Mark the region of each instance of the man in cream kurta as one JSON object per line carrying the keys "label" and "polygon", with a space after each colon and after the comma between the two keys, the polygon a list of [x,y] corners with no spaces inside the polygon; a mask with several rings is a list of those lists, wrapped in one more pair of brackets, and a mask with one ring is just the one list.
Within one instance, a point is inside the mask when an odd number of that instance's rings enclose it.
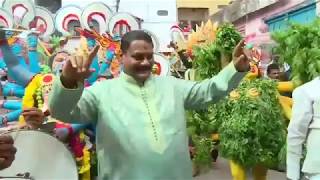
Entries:
{"label": "man in cream kurta", "polygon": [[320,154],[319,156],[320,148],[320,78],[316,78],[316,79],[297,88],[293,93],[293,113],[291,121],[289,125],[288,131],[287,150],[287,177],[292,180],[299,180],[301,176],[300,172],[301,170],[300,163],[301,165],[302,151],[304,142],[306,141],[306,146],[307,152],[305,160],[303,164],[302,171],[303,172],[312,179],[319,180],[320,178]]}
{"label": "man in cream kurta", "polygon": [[[96,123],[96,137],[99,166],[99,179],[126,180],[187,180],[192,179],[192,168],[188,150],[188,146],[185,115],[185,110],[204,107],[213,102],[217,101],[238,85],[245,74],[236,71],[237,62],[232,62],[216,76],[200,83],[181,80],[172,77],[158,77],[150,76],[141,84],[136,79],[124,72],[118,78],[97,83],[85,90],[82,83],[78,82],[77,88],[69,89],[64,87],[64,75],[54,83],[53,89],[50,100],[50,112],[53,117],[72,123]],[[126,48],[130,47],[127,61],[134,61],[138,67],[147,67],[148,61],[152,62],[152,57],[144,50],[149,49],[152,55],[151,37],[146,38],[144,32],[134,32],[124,38],[130,40],[131,35],[136,36],[139,40],[130,41],[128,46],[121,49],[126,53]],[[145,68],[140,68],[141,75],[145,72]],[[129,65],[125,65],[125,71],[129,71]],[[130,59],[131,56],[138,60]],[[128,43],[123,40],[123,44]],[[245,63],[243,67],[248,67]],[[138,58],[143,55],[143,58]]]}

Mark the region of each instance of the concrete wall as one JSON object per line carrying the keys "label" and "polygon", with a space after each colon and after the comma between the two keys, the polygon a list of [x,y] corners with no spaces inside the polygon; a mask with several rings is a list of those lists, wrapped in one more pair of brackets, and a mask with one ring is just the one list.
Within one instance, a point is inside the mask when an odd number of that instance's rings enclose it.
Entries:
{"label": "concrete wall", "polygon": [[209,12],[208,8],[179,8],[178,11],[178,20],[181,21],[203,21],[207,20],[209,16]]}

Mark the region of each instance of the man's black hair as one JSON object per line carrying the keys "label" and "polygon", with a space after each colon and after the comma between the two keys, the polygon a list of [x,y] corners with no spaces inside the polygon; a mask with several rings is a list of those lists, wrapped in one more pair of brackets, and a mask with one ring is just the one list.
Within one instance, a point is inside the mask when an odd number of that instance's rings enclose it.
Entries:
{"label": "man's black hair", "polygon": [[127,33],[122,37],[121,42],[121,49],[122,53],[126,53],[129,48],[131,43],[136,40],[142,40],[147,42],[148,43],[152,44],[152,48],[154,46],[153,43],[151,36],[149,34],[142,30],[135,30]]}
{"label": "man's black hair", "polygon": [[267,68],[267,73],[268,75],[271,71],[272,70],[280,70],[280,68],[279,64],[275,63],[270,64]]}

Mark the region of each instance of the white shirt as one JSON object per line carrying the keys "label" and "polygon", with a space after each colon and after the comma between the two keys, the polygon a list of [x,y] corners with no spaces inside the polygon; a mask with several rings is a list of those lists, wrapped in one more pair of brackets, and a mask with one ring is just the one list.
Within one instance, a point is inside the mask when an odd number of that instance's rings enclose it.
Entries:
{"label": "white shirt", "polygon": [[301,170],[300,163],[302,156],[302,148],[305,141],[307,141],[307,153],[306,158],[303,165],[302,171],[305,173],[316,174],[320,174],[320,157],[319,153],[320,141],[320,76],[312,81],[301,86],[294,90],[293,95],[293,103],[292,118],[288,128],[287,147],[287,176],[289,179],[296,180],[300,179],[300,172]]}

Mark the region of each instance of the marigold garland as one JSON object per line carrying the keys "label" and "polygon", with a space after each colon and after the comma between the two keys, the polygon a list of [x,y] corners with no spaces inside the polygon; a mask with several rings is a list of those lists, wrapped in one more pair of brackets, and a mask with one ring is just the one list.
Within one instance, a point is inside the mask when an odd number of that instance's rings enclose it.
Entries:
{"label": "marigold garland", "polygon": [[[34,95],[36,93],[37,89],[41,88],[42,76],[41,74],[36,74],[30,82],[25,89],[25,93],[22,100],[22,107],[25,108],[30,108],[35,106]],[[19,120],[19,124],[24,124],[25,122],[25,121],[23,117],[24,116],[20,116]]]}

